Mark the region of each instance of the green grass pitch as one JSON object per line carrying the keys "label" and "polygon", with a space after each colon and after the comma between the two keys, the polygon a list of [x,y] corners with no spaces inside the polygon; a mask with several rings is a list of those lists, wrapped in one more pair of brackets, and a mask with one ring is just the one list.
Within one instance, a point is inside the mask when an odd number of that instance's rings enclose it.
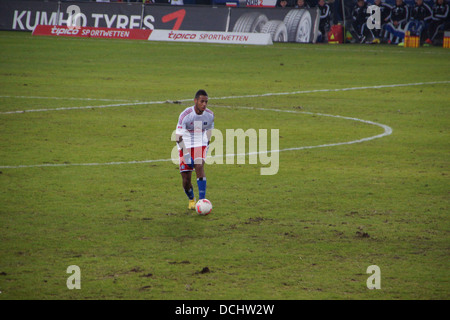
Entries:
{"label": "green grass pitch", "polygon": [[[265,47],[255,46],[160,43],[133,41],[33,37],[28,33],[0,32],[0,295],[0,299],[162,299],[173,300],[242,299],[449,299],[449,267],[450,51],[442,48],[402,48],[389,46],[277,44]],[[279,153],[279,169],[276,175],[260,175],[263,164],[214,164],[206,165],[207,195],[215,207],[210,215],[201,217],[188,210],[177,166],[170,161],[144,162],[148,160],[169,159],[175,143],[170,139],[180,112],[192,103],[194,93],[202,87],[210,94],[210,108],[216,115],[215,127],[225,135],[226,129],[279,129],[279,149],[299,148]],[[392,134],[359,143],[307,149],[301,147],[348,142],[384,134],[380,126],[344,118],[326,117],[321,113],[370,121],[393,128]],[[368,266],[380,266],[381,289],[367,289]],[[68,266],[80,266],[81,289],[68,290]]]}

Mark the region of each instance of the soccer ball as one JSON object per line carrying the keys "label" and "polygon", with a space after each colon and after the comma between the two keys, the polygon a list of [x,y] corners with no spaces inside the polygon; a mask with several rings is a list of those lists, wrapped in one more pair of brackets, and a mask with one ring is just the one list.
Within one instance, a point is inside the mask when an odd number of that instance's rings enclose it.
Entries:
{"label": "soccer ball", "polygon": [[198,201],[196,205],[196,212],[200,215],[208,215],[212,210],[212,205],[210,201],[206,199],[202,199]]}

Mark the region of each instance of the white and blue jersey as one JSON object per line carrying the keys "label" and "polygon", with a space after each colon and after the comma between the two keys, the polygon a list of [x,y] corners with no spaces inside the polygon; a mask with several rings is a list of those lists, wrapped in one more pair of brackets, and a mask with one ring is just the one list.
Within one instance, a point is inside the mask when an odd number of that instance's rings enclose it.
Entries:
{"label": "white and blue jersey", "polygon": [[207,131],[214,129],[214,113],[210,110],[207,107],[204,112],[200,115],[195,112],[194,106],[187,108],[180,114],[176,130],[176,134],[182,136],[184,142],[186,147],[189,148],[207,146],[208,144],[208,138],[206,134]]}

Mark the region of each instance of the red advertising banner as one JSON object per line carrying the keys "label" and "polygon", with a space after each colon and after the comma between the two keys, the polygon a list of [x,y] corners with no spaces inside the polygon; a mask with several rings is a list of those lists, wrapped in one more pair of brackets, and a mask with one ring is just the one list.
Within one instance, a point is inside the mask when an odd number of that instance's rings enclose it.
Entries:
{"label": "red advertising banner", "polygon": [[34,35],[49,36],[63,36],[74,37],[95,38],[118,39],[123,39],[146,40],[148,39],[152,31],[153,30],[133,29],[102,28],[90,27],[70,27],[66,26],[46,25],[37,25],[34,30],[32,34]]}

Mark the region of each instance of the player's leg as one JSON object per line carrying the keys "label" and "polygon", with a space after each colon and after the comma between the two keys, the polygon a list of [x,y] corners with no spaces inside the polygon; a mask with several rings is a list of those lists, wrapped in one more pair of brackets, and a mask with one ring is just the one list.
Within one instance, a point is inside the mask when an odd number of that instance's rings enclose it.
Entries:
{"label": "player's leg", "polygon": [[418,25],[418,29],[417,31],[420,41],[421,42],[422,42],[424,35],[425,34],[426,34],[427,29],[429,25],[423,21],[419,21]]}
{"label": "player's leg", "polygon": [[415,35],[417,31],[417,22],[416,20],[412,20],[408,22],[405,27],[405,31],[410,31],[411,35]]}
{"label": "player's leg", "polygon": [[196,201],[194,195],[193,187],[191,182],[192,172],[193,171],[184,171],[186,172],[181,172],[183,188],[186,194],[189,199],[189,203],[188,208],[191,209],[195,209],[195,205]]}
{"label": "player's leg", "polygon": [[196,204],[193,188],[191,181],[193,168],[187,165],[185,162],[183,155],[183,150],[179,151],[180,158],[179,156],[180,166],[180,171],[182,179],[182,185],[185,192],[189,200],[189,203],[188,208],[191,209],[195,209],[195,202]]}
{"label": "player's leg", "polygon": [[361,36],[360,43],[364,43],[364,42],[366,39],[366,30],[368,30],[367,26],[366,24],[362,24],[360,27],[360,32]]}
{"label": "player's leg", "polygon": [[385,27],[385,31],[386,31],[388,38],[389,36],[388,43],[394,43],[396,38],[395,36],[396,28],[393,23],[388,23]]}
{"label": "player's leg", "polygon": [[407,26],[403,27],[401,26],[403,25],[398,25],[397,28],[394,28],[394,37],[395,41],[394,43],[398,44],[399,42],[401,43],[404,41],[405,35],[407,28]]}
{"label": "player's leg", "polygon": [[352,22],[351,25],[352,29],[351,27],[350,32],[355,40],[360,43],[362,36],[360,33],[360,25],[358,23],[354,22]]}
{"label": "player's leg", "polygon": [[208,147],[204,146],[200,148],[195,148],[194,153],[194,169],[196,172],[197,180],[197,184],[199,192],[199,200],[201,199],[205,199],[206,195],[206,178],[204,168],[205,161],[206,159],[207,148]]}
{"label": "player's leg", "polygon": [[181,172],[182,182],[183,188],[185,192],[189,199],[193,199],[193,187],[191,182],[192,172],[193,171],[184,171],[186,172]]}
{"label": "player's leg", "polygon": [[205,199],[206,193],[206,178],[204,170],[204,161],[203,159],[201,164],[194,164],[195,172],[196,170],[197,180],[197,184],[199,192],[199,200],[201,199]]}
{"label": "player's leg", "polygon": [[437,27],[436,26],[432,35],[431,40],[434,41],[438,34],[440,30],[446,30],[445,25],[445,23],[440,23]]}
{"label": "player's leg", "polygon": [[429,25],[427,31],[427,36],[426,43],[428,44],[432,44],[432,41],[435,37],[437,33],[439,26],[439,22],[434,20],[432,20]]}

